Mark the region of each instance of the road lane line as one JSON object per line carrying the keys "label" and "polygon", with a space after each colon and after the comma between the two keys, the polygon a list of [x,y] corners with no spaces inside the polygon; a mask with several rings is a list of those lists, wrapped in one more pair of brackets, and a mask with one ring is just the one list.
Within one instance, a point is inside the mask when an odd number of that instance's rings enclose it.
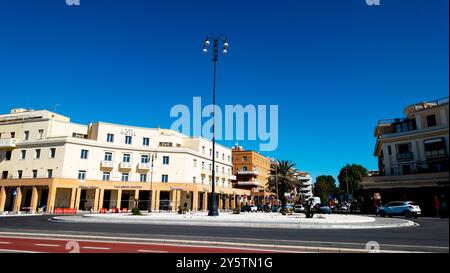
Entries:
{"label": "road lane line", "polygon": [[51,247],[61,247],[61,245],[47,244],[33,244],[36,246]]}
{"label": "road lane line", "polygon": [[138,252],[151,253],[168,253],[168,251],[164,251],[152,250],[137,250]]}
{"label": "road lane line", "polygon": [[0,252],[5,252],[12,253],[10,252],[19,253],[42,253],[42,252],[23,250],[7,249],[0,249]]}
{"label": "road lane line", "polygon": [[11,244],[11,242],[1,242],[0,240],[0,244]]}
{"label": "road lane line", "polygon": [[101,250],[109,250],[112,248],[100,247],[89,247],[85,246],[87,247],[80,247],[84,249]]}

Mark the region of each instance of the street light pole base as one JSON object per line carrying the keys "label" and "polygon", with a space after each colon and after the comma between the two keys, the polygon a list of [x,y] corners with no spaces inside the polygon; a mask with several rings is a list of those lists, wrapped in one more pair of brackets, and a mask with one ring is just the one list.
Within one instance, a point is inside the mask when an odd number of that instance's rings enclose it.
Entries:
{"label": "street light pole base", "polygon": [[211,210],[208,212],[208,216],[219,216],[219,213],[217,209],[215,210]]}

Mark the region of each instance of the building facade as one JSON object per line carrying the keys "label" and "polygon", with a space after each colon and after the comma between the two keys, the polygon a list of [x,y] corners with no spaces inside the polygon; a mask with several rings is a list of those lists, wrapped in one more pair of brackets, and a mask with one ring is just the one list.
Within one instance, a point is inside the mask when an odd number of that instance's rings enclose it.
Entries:
{"label": "building facade", "polygon": [[269,198],[273,195],[268,190],[268,180],[270,176],[271,168],[271,160],[268,158],[252,150],[244,150],[242,146],[237,145],[232,148],[233,169],[233,173],[236,177],[236,181],[234,183],[234,187],[244,189],[251,190],[251,195],[246,199],[247,203],[259,206],[265,205],[270,202]]}
{"label": "building facade", "polygon": [[[0,211],[21,211],[28,210],[34,212],[40,209],[51,213],[56,208],[73,208],[77,210],[124,209],[131,209],[137,204],[141,209],[164,210],[172,211],[181,206],[193,210],[207,210],[212,182],[212,142],[202,138],[192,138],[171,130],[136,127],[99,122],[86,125],[72,123],[69,118],[46,110],[38,111],[19,109],[13,109],[10,114],[0,115]],[[246,190],[232,188],[232,181],[236,179],[232,172],[232,150],[216,144],[216,183],[220,210],[230,209],[236,206],[240,197],[250,193]]]}
{"label": "building facade", "polygon": [[422,208],[427,215],[434,215],[441,211],[446,213],[448,201],[449,177],[448,161],[449,157],[449,111],[448,98],[440,100],[419,103],[406,107],[404,111],[405,117],[391,120],[384,120],[379,122],[375,129],[376,144],[374,154],[378,158],[379,172],[365,178],[362,184],[363,189],[370,195],[370,200],[375,204],[380,197],[384,202],[398,200],[409,200],[416,201]]}
{"label": "building facade", "polygon": [[303,171],[299,171],[297,174],[297,178],[301,185],[296,191],[297,194],[301,203],[306,204],[306,203],[309,198],[313,197],[313,186],[312,179],[309,173]]}

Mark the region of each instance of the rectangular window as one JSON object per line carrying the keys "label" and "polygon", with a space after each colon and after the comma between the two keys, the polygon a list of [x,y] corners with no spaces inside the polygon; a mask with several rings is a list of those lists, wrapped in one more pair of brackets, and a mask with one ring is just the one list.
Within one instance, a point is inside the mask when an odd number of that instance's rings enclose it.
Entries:
{"label": "rectangular window", "polygon": [[10,135],[11,138],[15,138],[15,132],[11,132]]}
{"label": "rectangular window", "polygon": [[132,142],[132,136],[125,136],[125,144],[130,144],[131,146]]}
{"label": "rectangular window", "polygon": [[141,155],[141,163],[148,163],[149,161],[149,156],[147,155]]}
{"label": "rectangular window", "polygon": [[243,156],[242,160],[245,162],[247,162],[247,156]]}
{"label": "rectangular window", "polygon": [[79,170],[78,175],[78,179],[80,180],[84,180],[86,177],[86,171],[82,170]]}
{"label": "rectangular window", "polygon": [[147,182],[147,174],[140,174],[140,182]]}
{"label": "rectangular window", "polygon": [[162,177],[162,179],[161,179],[163,183],[167,183],[168,181],[168,175],[163,174]]}
{"label": "rectangular window", "polygon": [[428,115],[426,118],[428,127],[433,127],[437,125],[436,120],[436,116],[434,115]]}
{"label": "rectangular window", "polygon": [[32,170],[32,178],[37,178],[38,174],[38,171],[36,170]]}
{"label": "rectangular window", "polygon": [[202,153],[205,154],[205,146],[202,146]]}
{"label": "rectangular window", "polygon": [[88,159],[88,150],[82,149],[81,152],[81,159]]}
{"label": "rectangular window", "polygon": [[55,158],[56,154],[56,148],[51,148],[50,151],[50,158]]}
{"label": "rectangular window", "polygon": [[163,165],[169,165],[169,156],[163,156]]}
{"label": "rectangular window", "polygon": [[193,159],[193,167],[196,168],[197,168],[197,159]]}
{"label": "rectangular window", "polygon": [[443,138],[437,138],[435,139],[429,139],[424,141],[424,143],[425,153],[426,157],[438,157],[447,155],[445,143],[445,139]]}
{"label": "rectangular window", "polygon": [[131,161],[131,157],[130,154],[123,154],[123,162],[130,162]]}
{"label": "rectangular window", "polygon": [[222,154],[222,160],[225,160],[225,154]]}
{"label": "rectangular window", "polygon": [[6,162],[7,161],[11,160],[12,152],[13,151],[6,151],[5,158]]}
{"label": "rectangular window", "polygon": [[216,158],[219,158],[219,153],[220,152],[216,151]]}
{"label": "rectangular window", "polygon": [[18,170],[18,178],[21,179],[22,179],[23,175],[23,171],[22,170]]}
{"label": "rectangular window", "polygon": [[0,178],[4,179],[7,179],[8,177],[8,171],[3,171],[2,173],[2,177]]}
{"label": "rectangular window", "polygon": [[112,160],[112,153],[110,152],[105,152],[104,158],[104,162],[105,161],[111,162]]}
{"label": "rectangular window", "polygon": [[160,142],[159,145],[161,147],[171,147],[174,145],[170,142]]}
{"label": "rectangular window", "polygon": [[48,169],[47,172],[47,178],[52,178],[53,176],[53,170],[52,169]]}
{"label": "rectangular window", "polygon": [[107,136],[107,140],[106,141],[110,143],[113,143],[114,141],[114,134],[112,134],[108,133]]}
{"label": "rectangular window", "polygon": [[129,181],[129,173],[122,173],[121,180],[121,181],[125,182]]}
{"label": "rectangular window", "polygon": [[209,149],[209,154],[211,157],[212,153],[212,149]]}
{"label": "rectangular window", "polygon": [[143,146],[149,146],[149,138],[145,137],[143,139]]}
{"label": "rectangular window", "polygon": [[26,158],[26,150],[21,150],[20,159],[23,160]]}
{"label": "rectangular window", "polygon": [[232,161],[231,160],[231,156],[228,156],[228,162]]}
{"label": "rectangular window", "polygon": [[35,159],[40,159],[41,151],[41,149],[35,149]]}
{"label": "rectangular window", "polygon": [[110,181],[110,172],[103,172],[102,180],[105,181]]}
{"label": "rectangular window", "polygon": [[44,131],[43,129],[39,129],[38,132],[37,136],[37,140],[42,140],[43,139],[43,135]]}
{"label": "rectangular window", "polygon": [[196,182],[196,177],[194,175],[193,180],[194,185]]}
{"label": "rectangular window", "polygon": [[248,171],[248,167],[247,166],[243,166],[242,169],[242,171]]}
{"label": "rectangular window", "polygon": [[24,136],[23,140],[25,141],[29,140],[29,131],[24,131]]}
{"label": "rectangular window", "polygon": [[388,154],[391,155],[392,154],[392,150],[390,145],[388,145]]}

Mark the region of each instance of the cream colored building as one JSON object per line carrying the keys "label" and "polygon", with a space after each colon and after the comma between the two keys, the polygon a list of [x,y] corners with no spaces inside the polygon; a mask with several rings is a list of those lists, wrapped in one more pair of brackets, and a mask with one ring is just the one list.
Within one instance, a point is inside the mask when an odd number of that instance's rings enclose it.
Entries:
{"label": "cream colored building", "polygon": [[[70,122],[69,118],[46,110],[40,111],[13,109],[10,114],[0,115],[0,211],[37,210],[41,208],[51,213],[55,208],[73,208],[77,210],[89,210],[134,208],[136,198],[141,209],[147,209],[151,206],[152,210],[175,210],[186,205],[193,210],[206,210],[212,182],[211,171],[212,143],[206,139],[188,137],[172,130],[146,128],[113,124],[101,122],[85,125]],[[232,188],[231,181],[236,178],[232,173],[231,149],[216,144],[216,182],[220,208],[225,209],[235,207],[239,196],[247,195],[248,191]],[[150,194],[151,189],[155,194]]]}
{"label": "cream colored building", "polygon": [[441,206],[447,211],[449,182],[449,102],[447,98],[439,100],[419,103],[407,106],[404,110],[404,118],[379,121],[375,129],[376,144],[374,154],[378,159],[379,173],[373,173],[364,179],[362,186],[366,193],[369,193],[371,199],[381,199],[383,204],[389,201],[404,200],[415,201],[419,204],[426,215],[435,215],[437,207]]}

